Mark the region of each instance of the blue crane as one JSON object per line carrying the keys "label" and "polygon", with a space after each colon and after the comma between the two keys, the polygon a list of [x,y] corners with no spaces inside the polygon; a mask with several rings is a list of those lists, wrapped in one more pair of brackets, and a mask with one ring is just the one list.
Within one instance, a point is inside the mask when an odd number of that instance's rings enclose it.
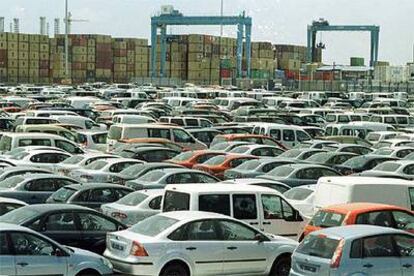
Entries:
{"label": "blue crane", "polygon": [[172,12],[151,17],[151,76],[156,78],[157,74],[156,70],[157,38],[158,29],[160,29],[161,58],[160,75],[161,77],[165,75],[166,47],[167,36],[166,32],[168,24],[169,25],[237,25],[238,32],[237,33],[237,77],[242,77],[242,67],[243,45],[243,38],[245,38],[246,48],[247,77],[250,77],[251,65],[251,38],[252,18],[245,15],[244,11],[240,16],[186,16],[174,9]]}
{"label": "blue crane", "polygon": [[318,20],[320,21],[313,21],[312,25],[308,25],[307,30],[307,62],[316,62],[315,51],[315,47],[317,32],[326,31],[365,31],[370,32],[371,37],[370,60],[370,66],[374,66],[378,60],[379,40],[379,35],[380,27],[375,25],[330,25],[329,22],[323,19]]}

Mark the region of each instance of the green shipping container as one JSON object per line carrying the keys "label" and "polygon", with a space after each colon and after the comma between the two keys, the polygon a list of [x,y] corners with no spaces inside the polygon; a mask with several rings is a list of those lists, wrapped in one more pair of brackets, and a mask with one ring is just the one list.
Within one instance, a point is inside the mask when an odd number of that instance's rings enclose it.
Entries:
{"label": "green shipping container", "polygon": [[364,58],[358,57],[351,57],[350,61],[350,65],[353,66],[364,66]]}

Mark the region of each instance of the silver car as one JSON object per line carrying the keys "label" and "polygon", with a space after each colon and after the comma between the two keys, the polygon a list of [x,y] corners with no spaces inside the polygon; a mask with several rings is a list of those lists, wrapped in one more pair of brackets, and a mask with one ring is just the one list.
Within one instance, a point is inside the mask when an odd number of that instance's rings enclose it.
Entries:
{"label": "silver car", "polygon": [[124,274],[145,275],[158,275],[162,276],[173,275],[187,276],[194,275],[254,275],[287,276],[290,268],[290,257],[293,250],[297,246],[297,242],[286,238],[270,235],[257,230],[248,224],[224,215],[214,213],[187,211],[178,211],[159,214],[148,218],[123,231],[114,232],[107,235],[107,248],[104,254],[113,264],[115,270]]}
{"label": "silver car", "polygon": [[313,232],[306,237],[297,248],[292,257],[291,276],[315,276],[364,275],[387,276],[403,276],[414,275],[414,235],[403,231],[390,228],[368,225],[349,225],[351,226],[335,227],[329,228]]}
{"label": "silver car", "polygon": [[25,227],[4,223],[0,223],[0,271],[1,275],[56,275],[69,276],[112,275],[112,264],[105,258],[94,253],[81,249],[63,246],[55,242],[47,237]]}
{"label": "silver car", "polygon": [[142,190],[133,192],[129,194],[115,202],[101,205],[101,209],[103,213],[116,219],[127,225],[132,225],[146,218],[160,213],[160,208],[162,197],[164,193],[164,189],[150,189],[148,190]]}

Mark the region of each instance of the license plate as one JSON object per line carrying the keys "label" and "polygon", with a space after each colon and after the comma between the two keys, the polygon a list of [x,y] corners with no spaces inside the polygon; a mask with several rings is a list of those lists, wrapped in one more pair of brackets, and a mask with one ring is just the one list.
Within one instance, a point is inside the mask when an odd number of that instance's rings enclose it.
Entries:
{"label": "license plate", "polygon": [[301,269],[304,270],[309,271],[315,273],[317,271],[316,267],[309,266],[305,265],[300,265]]}
{"label": "license plate", "polygon": [[111,243],[111,247],[114,249],[121,251],[125,250],[124,249],[124,247],[123,246],[116,243]]}

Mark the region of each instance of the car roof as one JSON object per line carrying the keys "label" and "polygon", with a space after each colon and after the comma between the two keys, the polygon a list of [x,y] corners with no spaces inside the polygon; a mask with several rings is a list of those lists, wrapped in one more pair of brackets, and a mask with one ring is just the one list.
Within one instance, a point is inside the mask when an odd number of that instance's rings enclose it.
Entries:
{"label": "car roof", "polygon": [[91,183],[83,184],[85,183],[82,183],[78,184],[73,184],[62,187],[65,188],[74,189],[78,191],[88,190],[96,188],[124,188],[129,189],[129,188],[122,185],[109,183]]}
{"label": "car roof", "polygon": [[332,205],[325,207],[321,208],[321,210],[328,211],[332,211],[339,212],[345,214],[351,212],[362,213],[381,210],[407,210],[407,209],[397,206],[385,204],[375,203],[362,202],[358,202],[356,203],[349,203]]}
{"label": "car roof", "polygon": [[310,235],[316,236],[321,235],[326,235],[329,237],[336,237],[346,239],[354,239],[369,236],[381,235],[386,234],[404,234],[409,235],[408,232],[388,227],[384,227],[369,225],[347,225],[349,226],[335,227],[327,228],[317,231],[311,233]]}
{"label": "car roof", "polygon": [[379,184],[381,185],[385,184],[390,185],[401,185],[414,186],[414,182],[406,180],[393,178],[372,177],[362,176],[330,176],[328,177],[321,177],[318,182],[319,183],[323,181],[323,182],[327,183],[331,183],[347,185],[372,185]]}
{"label": "car roof", "polygon": [[55,174],[37,173],[36,174],[24,175],[18,175],[18,177],[21,177],[25,179],[23,180],[28,180],[49,178],[54,177],[52,178],[56,178],[69,179],[74,180],[70,178],[65,176]]}
{"label": "car roof", "polygon": [[0,222],[0,231],[14,231],[18,230],[23,231],[35,233],[36,232],[30,229],[19,225],[7,223]]}
{"label": "car roof", "polygon": [[180,221],[186,221],[202,219],[233,219],[229,217],[218,213],[205,212],[201,211],[174,211],[172,212],[168,212],[160,213],[159,215],[179,220]]}
{"label": "car roof", "polygon": [[166,186],[166,190],[177,190],[181,192],[197,192],[201,193],[206,192],[214,192],[218,193],[229,192],[266,192],[279,193],[273,189],[267,187],[238,184],[223,184],[223,182],[218,183],[196,184],[188,184],[184,185],[178,184],[170,184]]}
{"label": "car roof", "polygon": [[53,172],[46,169],[33,167],[27,166],[19,166],[17,167],[6,167],[1,169],[0,171],[0,175],[7,172],[16,172],[29,170],[32,171],[47,172],[51,172],[51,173]]}
{"label": "car roof", "polygon": [[94,211],[94,210],[80,205],[72,204],[59,204],[61,203],[53,204],[48,204],[44,203],[46,204],[34,204],[22,207],[23,208],[29,208],[42,213],[51,211],[62,210],[74,210],[72,209],[79,210],[90,210]]}
{"label": "car roof", "polygon": [[29,205],[23,201],[17,199],[5,197],[0,197],[0,203],[14,203],[24,205]]}
{"label": "car roof", "polygon": [[177,151],[167,147],[157,146],[146,146],[142,147],[137,147],[127,148],[122,151],[130,151],[135,153],[149,151],[156,150],[160,150],[173,151],[177,152]]}

